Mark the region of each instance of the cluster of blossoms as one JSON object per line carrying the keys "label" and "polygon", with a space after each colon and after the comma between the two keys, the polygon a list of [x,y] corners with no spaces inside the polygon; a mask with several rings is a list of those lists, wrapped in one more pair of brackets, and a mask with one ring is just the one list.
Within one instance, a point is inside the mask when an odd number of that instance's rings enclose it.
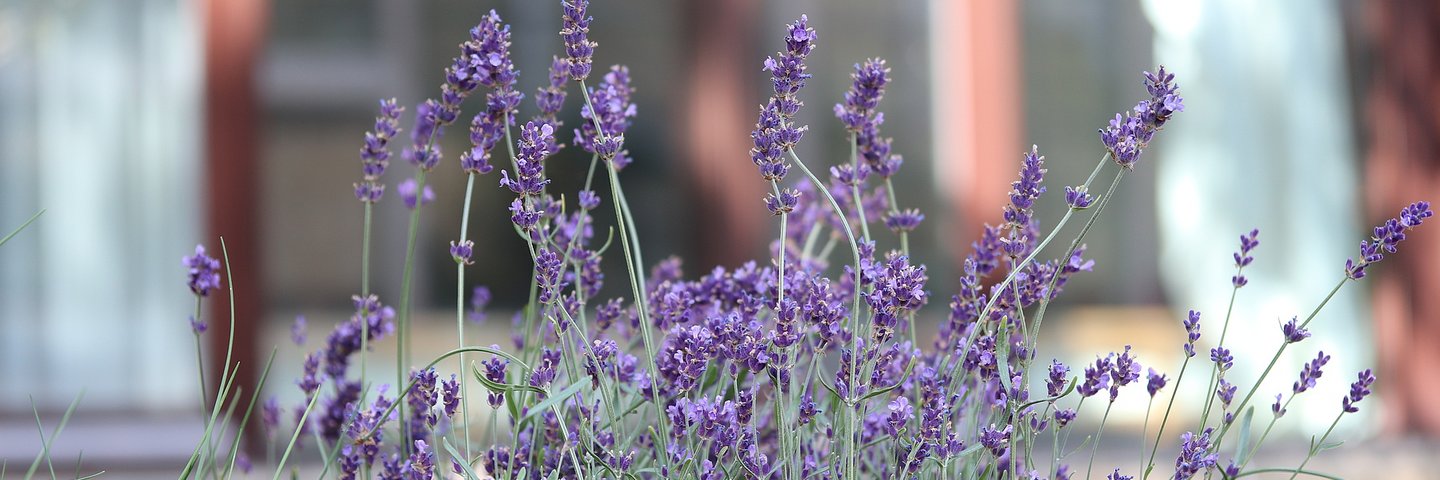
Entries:
{"label": "cluster of blossoms", "polygon": [[[453,473],[467,478],[985,478],[1072,479],[1064,458],[1080,407],[1093,396],[1108,402],[1094,444],[1122,391],[1144,390],[1153,405],[1170,380],[1165,373],[1143,367],[1130,345],[1073,369],[1057,359],[1036,365],[1039,330],[1047,308],[1074,275],[1093,268],[1079,234],[1064,253],[1045,261],[1037,205],[1045,200],[1045,161],[1036,145],[1024,153],[998,227],[987,225],[964,259],[957,290],[933,341],[921,342],[917,318],[933,296],[927,267],[914,261],[906,239],[925,219],[920,210],[899,208],[892,180],[903,161],[880,131],[885,116],[877,108],[892,80],[884,59],[856,63],[850,87],[833,111],[855,147],[849,161],[831,165],[829,182],[817,179],[794,150],[807,128],[795,122],[817,35],[805,16],[785,28],[784,50],[764,61],[773,89],[751,134],[750,158],[772,190],[763,203],[783,224],[770,258],[687,275],[678,259],[664,259],[647,272],[616,172],[636,160],[622,147],[636,112],[629,69],[614,65],[584,95],[570,144],[608,165],[629,297],[602,298],[604,246],[592,246],[595,225],[589,214],[603,202],[587,181],[569,209],[546,175],[546,162],[566,152],[560,128],[568,80],[584,84],[592,72],[596,43],[589,39],[588,1],[564,2],[560,33],[566,54],[553,57],[545,83],[537,89],[533,119],[518,126],[518,75],[510,58],[510,31],[493,10],[482,18],[447,71],[440,98],[419,104],[405,158],[419,168],[416,178],[397,184],[401,200],[413,209],[435,200],[422,181],[442,157],[435,142],[476,89],[487,88],[484,107],[471,121],[471,149],[459,157],[460,171],[471,180],[492,170],[491,159],[503,140],[511,161],[498,183],[515,194],[508,208],[534,262],[530,302],[515,316],[514,352],[459,342],[460,348],[418,369],[397,359],[398,385],[375,385],[350,365],[377,342],[394,337],[406,349],[405,299],[397,313],[368,291],[354,297],[354,312],[306,356],[297,384],[306,402],[294,410],[295,430],[281,431],[282,406],[273,398],[260,409],[267,437],[286,440],[310,431],[340,478],[428,479]],[[1222,444],[1253,395],[1226,376],[1236,361],[1222,336],[1210,352],[1211,398],[1196,430],[1166,437],[1163,425],[1148,453],[1151,468],[1162,439],[1179,444],[1172,479],[1242,475],[1249,451],[1221,468]],[[1121,169],[1132,169],[1155,135],[1184,105],[1171,75],[1162,68],[1144,76],[1149,96],[1101,131],[1101,146]],[[381,200],[383,174],[402,109],[386,100],[362,150],[363,176],[355,194],[367,204]],[[1432,212],[1420,201],[1380,227],[1346,268],[1345,281],[1358,279]],[[466,312],[463,272],[479,252],[463,237],[449,248],[462,273],[456,323],[483,321],[492,295],[483,286],[474,289]],[[219,286],[218,263],[200,248],[185,260],[191,291],[201,298]],[[491,424],[476,447],[462,397],[469,378],[483,386]],[[1288,400],[1277,394],[1272,423],[1296,395],[1315,387],[1330,356],[1321,353],[1303,368]],[[1065,187],[1064,204],[1098,217],[1108,202],[1095,203],[1088,183]],[[1242,235],[1232,285],[1237,289],[1249,282],[1240,272],[1253,262],[1259,230]],[[1340,415],[1355,412],[1376,379],[1367,369],[1342,400]],[[1183,321],[1185,366],[1197,354],[1201,314],[1193,309]],[[1308,339],[1310,315],[1281,325],[1282,349]],[[443,359],[466,352],[486,356],[445,379],[436,367]],[[872,218],[898,234],[900,248],[885,250],[869,231]],[[847,264],[831,251],[844,240],[853,255]],[[785,182],[791,166],[803,169],[807,178]],[[1219,402],[1218,419],[1207,418],[1212,402]],[[1107,479],[1134,479],[1115,469]],[[1029,390],[1043,381],[1044,397]]]}
{"label": "cluster of blossoms", "polygon": [[1133,168],[1157,131],[1161,129],[1171,116],[1184,110],[1183,100],[1178,93],[1178,85],[1173,83],[1174,75],[1161,67],[1155,73],[1145,72],[1145,85],[1151,97],[1136,104],[1132,111],[1115,115],[1108,127],[1100,129],[1100,138],[1112,159],[1123,168]]}

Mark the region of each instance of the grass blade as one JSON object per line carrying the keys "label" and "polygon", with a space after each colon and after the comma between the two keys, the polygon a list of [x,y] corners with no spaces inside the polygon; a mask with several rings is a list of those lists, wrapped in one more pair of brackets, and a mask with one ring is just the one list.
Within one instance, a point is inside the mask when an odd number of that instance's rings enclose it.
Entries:
{"label": "grass blade", "polygon": [[312,397],[297,424],[294,432],[279,462],[276,467],[276,471],[273,480],[279,480],[285,465],[297,441],[301,431],[308,417],[320,395],[318,390],[312,395]]}
{"label": "grass blade", "polygon": [[238,430],[232,443],[232,447],[229,464],[225,470],[224,478],[230,478],[233,471],[238,454],[239,446],[241,442],[245,426],[246,426],[265,384],[276,354],[277,348],[272,348],[272,351],[267,361],[243,416]]}
{"label": "grass blade", "polygon": [[[41,454],[36,457],[27,471],[26,478],[31,478],[38,467],[43,455],[47,456],[50,448],[54,441],[62,432],[86,392],[82,389],[67,409],[60,422],[52,433],[48,441],[42,437],[43,447]],[[3,472],[0,472],[0,478],[4,477]],[[33,397],[32,399],[32,409],[33,407]]]}
{"label": "grass blade", "polygon": [[40,217],[46,210],[42,209],[33,215],[25,222],[3,238],[0,238],[0,246],[2,246]]}
{"label": "grass blade", "polygon": [[[38,432],[40,436],[42,445],[42,450],[39,455],[44,459],[50,473],[52,480],[55,480],[56,476],[49,454],[49,447],[50,443],[46,440],[41,420],[32,395],[30,401],[36,422]],[[27,473],[27,480],[31,477],[32,473]]]}

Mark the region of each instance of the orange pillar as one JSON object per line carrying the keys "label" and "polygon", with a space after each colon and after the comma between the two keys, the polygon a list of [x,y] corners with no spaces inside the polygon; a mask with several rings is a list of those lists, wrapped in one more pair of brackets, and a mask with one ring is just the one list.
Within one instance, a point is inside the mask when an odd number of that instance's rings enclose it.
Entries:
{"label": "orange pillar", "polygon": [[1021,140],[1023,98],[1020,77],[1020,22],[1017,2],[1013,0],[957,1],[936,0],[931,3],[934,108],[933,113],[937,191],[956,215],[950,221],[944,238],[954,239],[945,246],[955,258],[962,258],[968,253],[971,240],[978,238],[982,222],[998,223],[1005,200],[1008,181],[1017,172],[1024,147]]}

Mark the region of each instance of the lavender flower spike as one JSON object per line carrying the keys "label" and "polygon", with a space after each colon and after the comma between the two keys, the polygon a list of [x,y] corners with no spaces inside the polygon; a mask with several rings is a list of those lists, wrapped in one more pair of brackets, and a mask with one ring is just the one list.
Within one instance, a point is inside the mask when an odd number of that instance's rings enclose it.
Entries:
{"label": "lavender flower spike", "polygon": [[1190,310],[1187,318],[1183,323],[1185,329],[1187,333],[1187,343],[1184,344],[1184,349],[1188,358],[1196,356],[1195,344],[1201,336],[1199,322],[1200,324],[1201,313],[1194,310]]}
{"label": "lavender flower spike", "polygon": [[1240,251],[1233,254],[1238,273],[1232,277],[1232,283],[1235,288],[1243,287],[1248,283],[1248,279],[1238,271],[1249,265],[1255,259],[1249,254],[1259,244],[1258,237],[1259,229],[1253,229],[1249,234],[1240,236],[1241,247]]}
{"label": "lavender flower spike", "polygon": [[[575,143],[586,151],[597,154],[604,159],[612,163],[618,171],[632,162],[626,151],[622,150],[624,135],[636,114],[636,108],[631,99],[635,89],[631,87],[628,68],[616,64],[606,73],[601,82],[589,90],[591,104],[582,106],[580,128],[575,129]],[[592,104],[596,111],[591,111]]]}
{"label": "lavender flower spike", "polygon": [[384,185],[378,181],[387,168],[391,154],[388,146],[389,142],[399,131],[399,117],[403,111],[403,107],[398,106],[395,98],[379,101],[379,115],[375,118],[374,130],[365,134],[364,145],[360,152],[362,164],[362,181],[354,184],[355,194],[360,201],[368,203],[377,203],[383,195]]}
{"label": "lavender flower spike", "polygon": [[1368,396],[1372,391],[1368,388],[1376,381],[1375,377],[1370,369],[1366,369],[1358,374],[1357,381],[1351,384],[1351,388],[1349,393],[1342,401],[1343,411],[1346,413],[1357,413],[1359,410],[1356,404]]}
{"label": "lavender flower spike", "polygon": [[201,297],[209,296],[210,291],[220,288],[220,262],[214,258],[207,255],[206,250],[203,245],[196,245],[195,255],[182,257],[182,265],[188,269],[188,286],[193,293]]}
{"label": "lavender flower spike", "polygon": [[1348,278],[1357,280],[1364,277],[1368,266],[1383,260],[1385,253],[1396,253],[1398,244],[1406,238],[1405,232],[1418,226],[1427,218],[1434,215],[1428,202],[1422,201],[1413,203],[1401,210],[1398,216],[1389,220],[1373,229],[1373,235],[1370,241],[1362,241],[1360,245],[1360,260],[1347,259],[1345,270]]}
{"label": "lavender flower spike", "polygon": [[593,18],[587,15],[589,0],[574,0],[563,4],[562,28],[559,32],[564,42],[569,69],[570,78],[576,81],[585,81],[592,69],[594,48],[599,44],[588,39],[589,26]]}
{"label": "lavender flower spike", "polygon": [[816,37],[814,29],[808,26],[808,17],[802,16],[798,21],[787,26],[786,49],[775,57],[767,57],[764,63],[764,70],[771,73],[774,93],[767,103],[762,106],[756,126],[751,135],[753,145],[750,152],[752,161],[759,169],[762,177],[767,181],[778,181],[783,179],[788,172],[789,166],[783,157],[785,151],[796,146],[807,127],[797,127],[790,122],[802,104],[796,95],[811,75],[806,72],[805,59],[814,48]]}
{"label": "lavender flower spike", "polygon": [[1155,73],[1145,72],[1145,85],[1151,97],[1136,104],[1132,111],[1124,114],[1116,114],[1107,128],[1100,129],[1100,139],[1116,163],[1125,168],[1133,168],[1155,133],[1167,122],[1172,115],[1184,110],[1183,100],[1178,94],[1178,86],[1173,83],[1174,75],[1166,72],[1163,66]]}

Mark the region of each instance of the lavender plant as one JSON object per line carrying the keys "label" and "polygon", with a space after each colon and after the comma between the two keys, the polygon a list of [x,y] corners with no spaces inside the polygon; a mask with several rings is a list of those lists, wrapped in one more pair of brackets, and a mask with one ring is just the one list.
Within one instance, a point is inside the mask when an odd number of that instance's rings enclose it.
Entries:
{"label": "lavender plant", "polygon": [[[535,116],[521,124],[522,95],[510,56],[510,28],[494,10],[481,19],[446,72],[439,96],[416,106],[404,158],[416,168],[413,176],[397,183],[401,199],[410,210],[400,303],[396,309],[369,291],[369,232],[374,204],[383,200],[391,141],[398,138],[402,113],[395,100],[381,101],[373,131],[364,134],[361,181],[354,185],[364,216],[361,292],[353,298],[354,315],[337,325],[305,362],[297,383],[306,400],[286,420],[277,401],[261,407],[267,440],[285,443],[274,476],[281,476],[301,437],[312,436],[323,463],[320,477],[426,479],[454,474],[468,478],[1074,478],[1074,454],[1088,444],[1085,478],[1094,476],[1094,460],[1111,410],[1121,393],[1143,387],[1152,408],[1166,387],[1186,376],[1202,333],[1200,312],[1192,310],[1175,328],[1188,334],[1176,351],[1185,360],[1170,384],[1169,373],[1144,368],[1129,346],[1077,369],[1053,359],[1037,366],[1039,333],[1049,306],[1072,277],[1093,268],[1084,240],[1164,125],[1185,109],[1174,75],[1162,68],[1143,74],[1146,95],[1098,131],[1102,156],[1083,183],[1064,186],[1066,213],[1047,232],[1033,208],[1047,198],[1045,158],[1037,146],[1024,153],[1000,225],[986,227],[963,262],[963,272],[933,342],[916,338],[932,295],[926,267],[910,258],[909,233],[923,225],[919,209],[902,207],[892,179],[904,163],[883,134],[880,106],[891,77],[883,59],[869,59],[855,65],[850,88],[832,108],[847,135],[851,158],[837,165],[815,165],[830,174],[820,179],[798,150],[809,127],[797,115],[809,95],[807,57],[820,44],[806,17],[786,26],[782,50],[761,62],[774,90],[759,109],[750,155],[769,191],[762,202],[780,224],[768,258],[687,276],[677,258],[655,262],[648,270],[620,174],[635,159],[625,149],[625,133],[637,112],[626,66],[599,69],[599,80],[591,86],[597,43],[589,39],[588,0],[565,1],[560,31],[564,55],[556,55],[535,99]],[[1106,478],[1238,478],[1264,472],[1322,475],[1305,470],[1310,458],[1330,447],[1329,434],[1344,416],[1357,411],[1376,378],[1361,371],[1328,428],[1297,466],[1250,468],[1249,463],[1296,396],[1313,388],[1330,356],[1323,353],[1307,364],[1289,395],[1275,395],[1272,417],[1257,441],[1250,442],[1254,397],[1286,349],[1301,348],[1323,306],[1370,267],[1395,251],[1407,233],[1433,214],[1426,202],[1413,203],[1362,242],[1358,259],[1347,260],[1336,285],[1304,320],[1292,319],[1276,333],[1277,351],[1258,380],[1243,390],[1229,375],[1237,356],[1224,344],[1235,297],[1248,282],[1244,269],[1256,260],[1258,229],[1240,237],[1231,296],[1218,341],[1210,351],[1208,398],[1194,430],[1167,433],[1178,388],[1170,388],[1158,431],[1140,445],[1142,471],[1110,469]],[[457,267],[456,348],[420,366],[411,363],[411,283],[420,210],[438,199],[425,186],[429,175],[447,175],[437,140],[483,86],[484,102],[469,124],[472,148],[460,155],[458,173],[466,179],[458,239],[449,243]],[[473,188],[503,154],[498,185],[515,193],[507,208],[534,266],[511,348],[476,346],[464,341],[467,318],[484,318],[490,290],[477,288],[466,303],[465,271],[491,253],[477,250],[467,235]],[[571,197],[552,190],[547,171],[558,154],[580,149],[590,155],[583,188]],[[192,321],[199,347],[201,299],[220,286],[220,264],[200,247],[186,260],[197,313]],[[377,341],[397,341],[397,376],[388,386],[368,376],[365,355]],[[223,467],[209,428],[184,476],[229,476],[237,453]],[[599,299],[605,273],[600,258],[619,248],[628,296]],[[221,393],[207,408],[211,426],[228,424],[233,370],[227,353]],[[580,121],[564,145],[560,118],[572,81],[580,93]],[[1093,436],[1074,420],[1086,401],[1106,403]],[[599,243],[593,222],[608,194],[615,230]],[[1162,443],[1178,448],[1173,470],[1156,468]],[[872,236],[872,221],[896,233],[897,246]],[[485,391],[487,409],[472,412],[471,386]],[[1114,170],[1099,196],[1090,193],[1105,170]],[[1071,239],[1058,253],[1046,247],[1063,235]],[[477,440],[470,420],[488,422]],[[1074,217],[1086,217],[1080,229],[1066,228]]]}

